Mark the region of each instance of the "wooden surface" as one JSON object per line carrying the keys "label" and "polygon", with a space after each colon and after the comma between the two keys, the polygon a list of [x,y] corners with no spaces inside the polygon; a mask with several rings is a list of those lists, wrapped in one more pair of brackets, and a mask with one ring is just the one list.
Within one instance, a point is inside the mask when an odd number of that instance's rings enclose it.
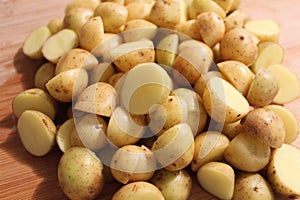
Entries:
{"label": "wooden surface", "polygon": [[[27,59],[21,52],[20,48],[27,35],[36,27],[40,25],[46,25],[51,18],[63,16],[63,10],[65,6],[70,0],[2,0],[0,3],[0,200],[7,200],[32,199],[44,200],[49,199],[66,199],[58,185],[56,174],[57,164],[61,154],[57,148],[47,156],[42,158],[36,158],[27,153],[20,142],[16,130],[16,120],[12,114],[11,103],[14,96],[18,93],[33,86],[32,78],[34,73],[41,62]],[[254,18],[268,18],[276,20],[279,24],[281,28],[281,37],[280,42],[283,46],[285,50],[285,55],[284,64],[300,78],[300,67],[298,66],[300,62],[300,15],[299,8],[300,4],[299,0],[274,0],[270,1],[252,0],[244,0],[241,7],[249,13]],[[206,193],[195,183],[190,200],[209,199],[216,199]],[[110,199],[113,193],[120,185],[107,185],[99,199]],[[296,115],[298,121],[300,121],[300,99],[285,106]],[[300,147],[300,138],[294,143]]]}

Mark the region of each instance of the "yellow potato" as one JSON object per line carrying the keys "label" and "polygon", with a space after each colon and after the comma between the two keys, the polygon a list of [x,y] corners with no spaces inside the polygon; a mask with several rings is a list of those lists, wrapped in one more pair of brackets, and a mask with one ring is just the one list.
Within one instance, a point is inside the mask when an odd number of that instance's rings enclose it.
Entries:
{"label": "yellow potato", "polygon": [[89,9],[80,7],[78,8],[74,8],[69,11],[64,17],[63,22],[63,27],[66,28],[70,29],[76,32],[77,35],[79,35],[81,29],[84,24],[92,17],[93,17],[93,11]]}
{"label": "yellow potato", "polygon": [[115,74],[114,74],[108,79],[108,83],[114,87],[118,84],[119,80],[121,79],[124,74],[125,73],[120,72]]}
{"label": "yellow potato", "polygon": [[[77,127],[75,127],[72,132],[71,132],[69,136],[69,140],[71,147],[85,147],[85,146],[82,141],[80,137],[76,128]],[[78,116],[76,116],[75,119],[78,119]]]}
{"label": "yellow potato", "polygon": [[179,39],[178,35],[176,34],[171,34],[167,36],[160,40],[156,47],[155,56],[156,63],[171,67],[173,64],[178,51]]}
{"label": "yellow potato", "polygon": [[197,81],[195,82],[194,87],[194,91],[200,95],[201,98],[203,95],[204,90],[207,88],[207,82],[213,77],[217,77],[225,79],[225,77],[218,71],[209,71],[209,72],[202,74],[201,75]]}
{"label": "yellow potato", "polygon": [[225,124],[223,126],[222,133],[225,135],[231,140],[240,133],[245,132],[245,131],[242,126],[240,122],[240,119],[239,121],[231,123]]}
{"label": "yellow potato", "polygon": [[224,10],[226,14],[230,11],[235,0],[212,0],[215,2]]}
{"label": "yellow potato", "polygon": [[242,28],[244,24],[244,21],[242,12],[240,10],[236,10],[234,11],[227,16],[226,17],[224,20],[225,26],[225,32],[227,32],[235,28]]}
{"label": "yellow potato", "polygon": [[72,9],[81,8],[90,9],[91,11],[95,11],[93,10],[99,5],[101,1],[99,0],[73,0],[69,3],[68,3],[65,9],[65,14],[69,13]]}
{"label": "yellow potato", "polygon": [[[200,41],[202,40],[200,32],[200,28],[197,20],[195,19],[190,19],[192,20],[188,20],[176,25],[175,30],[181,33],[180,36],[180,40],[182,41],[190,39],[192,39]],[[182,35],[183,34],[185,35]]]}
{"label": "yellow potato", "polygon": [[152,4],[156,1],[153,0],[124,0],[124,5],[128,5],[128,4],[136,2],[140,2]]}
{"label": "yellow potato", "polygon": [[220,199],[223,199],[227,200],[232,199],[233,194],[234,192],[234,188],[235,174],[233,168],[229,165],[225,163],[217,162],[209,162],[198,169],[197,174],[197,179],[201,187],[208,192],[213,195]]}
{"label": "yellow potato", "polygon": [[93,67],[91,71],[89,82],[89,84],[93,84],[99,82],[108,82],[109,78],[116,73],[116,72],[112,64],[113,63],[109,63],[103,62]]}
{"label": "yellow potato", "polygon": [[35,59],[43,59],[44,55],[43,57],[42,50],[43,46],[48,39],[51,35],[51,33],[48,27],[46,26],[40,26],[32,31],[26,38],[22,48],[23,53],[30,58]]}
{"label": "yellow potato", "polygon": [[207,88],[204,90],[203,97],[203,104],[207,112],[211,118],[218,122],[225,123],[232,123],[237,121],[243,118],[249,111],[249,105],[247,101],[241,93],[237,90],[228,82],[218,77],[214,77],[209,79]]}
{"label": "yellow potato", "polygon": [[234,0],[231,7],[230,11],[232,11],[236,10],[239,6],[241,4],[242,0]]}
{"label": "yellow potato", "polygon": [[49,80],[55,76],[55,71],[56,65],[50,62],[47,62],[40,66],[40,67],[35,74],[34,81],[35,88],[36,87],[42,89],[46,91],[46,84]]}
{"label": "yellow potato", "polygon": [[63,29],[63,18],[53,18],[55,19],[51,19],[47,25],[52,35],[53,34],[54,34]]}
{"label": "yellow potato", "polygon": [[252,33],[259,38],[260,42],[273,42],[277,43],[279,41],[279,37],[280,33],[279,26],[274,20],[267,20],[261,19],[259,20],[250,20],[244,25],[245,29]]}
{"label": "yellow potato", "polygon": [[129,21],[135,19],[147,19],[148,15],[149,15],[152,7],[152,4],[141,1],[136,1],[138,2],[133,2],[126,5],[126,9],[128,10],[128,14],[127,21]]}
{"label": "yellow potato", "polygon": [[73,118],[71,118],[67,120],[61,125],[59,127],[57,130],[56,138],[56,142],[59,148],[62,152],[64,152],[73,146],[71,146],[70,136],[72,132],[73,132],[75,128],[75,124]]}
{"label": "yellow potato", "polygon": [[148,39],[150,40],[154,38],[157,32],[157,26],[154,24],[150,22],[143,19],[134,19],[136,20],[131,20],[126,23],[123,30],[122,35],[124,39],[125,42],[131,42],[140,40],[144,39]]}
{"label": "yellow potato", "polygon": [[189,20],[190,19],[196,19],[198,15],[204,12],[210,11],[216,13],[222,18],[224,19],[226,17],[226,13],[225,12],[215,1],[211,0],[193,0],[192,4],[188,7]]}

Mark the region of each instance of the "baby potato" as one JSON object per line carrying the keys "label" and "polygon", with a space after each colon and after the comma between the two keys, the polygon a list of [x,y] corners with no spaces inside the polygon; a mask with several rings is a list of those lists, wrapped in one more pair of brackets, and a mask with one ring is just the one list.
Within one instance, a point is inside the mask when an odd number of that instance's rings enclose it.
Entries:
{"label": "baby potato", "polygon": [[[227,16],[226,17],[224,20],[225,28],[225,32],[227,32],[235,28],[242,28],[244,24],[244,21],[242,12],[240,10],[236,10],[234,11]],[[232,0],[234,1],[236,0]]]}
{"label": "baby potato", "polygon": [[80,30],[79,35],[79,39],[80,47],[86,50],[91,52],[95,48],[99,45],[100,45],[103,40],[104,34],[104,27],[103,22],[101,17],[97,16],[97,17],[90,18],[82,27]]}
{"label": "baby potato", "polygon": [[230,142],[228,138],[223,134],[219,132],[213,131],[210,131],[199,134],[195,139],[195,147],[193,160],[191,164],[191,167],[192,171],[196,172],[201,166],[209,162],[216,161],[222,161],[224,152]]}
{"label": "baby potato", "polygon": [[270,146],[264,143],[252,136],[247,133],[249,132],[244,132],[239,134],[231,140],[228,147],[225,149],[224,156],[225,160],[232,166],[240,170],[248,172],[256,172],[264,168],[268,163],[270,159],[271,151]]}
{"label": "baby potato", "polygon": [[230,61],[224,61],[217,64],[218,69],[219,69],[222,74],[233,86],[245,96],[247,95],[250,86],[254,77],[254,75],[248,66],[238,61],[234,61],[228,60]]}
{"label": "baby potato", "polygon": [[150,181],[154,185],[159,188],[163,195],[166,200],[187,200],[189,197],[191,193],[192,187],[192,178],[186,170],[173,171],[173,172],[163,169],[159,169],[155,174]]}
{"label": "baby potato", "polygon": [[125,42],[131,42],[140,40],[144,39],[148,39],[150,40],[154,38],[157,32],[157,26],[154,24],[150,22],[143,19],[134,19],[136,20],[131,20],[126,23],[123,30],[122,35],[124,39]]}
{"label": "baby potato", "polygon": [[231,123],[225,124],[223,126],[222,133],[228,137],[228,139],[232,140],[232,139],[240,133],[245,132],[245,131],[242,126],[240,122],[242,121],[240,119],[239,121]]}
{"label": "baby potato", "polygon": [[[202,40],[200,32],[199,28],[200,29],[198,21],[196,19],[192,19],[190,20],[189,20],[182,22],[181,23],[176,25],[175,30],[185,35],[180,35],[180,39],[181,41],[186,40],[191,38],[195,40],[201,41]],[[187,37],[189,38],[186,38]]]}
{"label": "baby potato", "polygon": [[228,11],[230,11],[233,4],[235,0],[212,0],[215,2],[223,9],[226,14],[230,12]]}
{"label": "baby potato", "polygon": [[110,117],[118,104],[118,96],[116,91],[114,87],[113,88],[110,84],[103,82],[99,82],[93,84],[89,86],[85,89],[82,92],[79,96],[77,101],[74,106],[74,109],[86,112],[103,116],[108,117]]}
{"label": "baby potato", "polygon": [[95,16],[99,16],[103,19],[104,32],[109,33],[118,33],[122,31],[125,24],[127,20],[128,14],[126,7],[118,3],[114,2],[103,2],[95,9],[94,14]]}
{"label": "baby potato", "polygon": [[138,2],[142,2],[152,4],[154,3],[154,0],[124,0],[124,5],[127,5],[131,3]]}
{"label": "baby potato", "polygon": [[35,74],[34,80],[34,84],[36,88],[39,88],[44,90],[47,91],[46,87],[46,83],[52,78],[55,76],[55,71],[56,65],[50,62],[47,62],[42,65],[41,65]]}
{"label": "baby potato", "polygon": [[83,49],[77,48],[71,50],[62,56],[58,61],[56,65],[55,72],[56,75],[62,72],[67,71],[71,69],[82,68],[86,70],[89,70],[98,64],[98,60],[97,59],[94,55],[87,51]]}
{"label": "baby potato", "polygon": [[54,34],[58,32],[63,29],[63,18],[54,18],[52,19],[51,19],[47,25],[47,26],[49,29],[52,35],[53,34]]}
{"label": "baby potato", "polygon": [[90,75],[89,84],[93,84],[99,82],[108,82],[109,78],[116,73],[116,71],[111,63],[101,62],[103,63],[98,64],[92,68]]}
{"label": "baby potato", "polygon": [[171,34],[164,37],[164,38],[160,40],[156,47],[155,56],[156,63],[171,67],[173,64],[178,51],[179,39],[178,35],[176,34]]}
{"label": "baby potato", "polygon": [[197,179],[201,187],[208,192],[213,195],[220,199],[228,200],[232,198],[234,191],[235,174],[233,168],[229,165],[225,163],[219,162],[209,162],[198,169],[197,174]]}
{"label": "baby potato", "polygon": [[204,91],[203,96],[203,104],[207,112],[211,118],[218,122],[225,123],[232,123],[237,121],[243,118],[249,111],[249,104],[244,96],[228,82],[218,77],[214,77],[209,79],[207,87]]}
{"label": "baby potato", "polygon": [[59,127],[57,130],[56,138],[56,142],[59,148],[63,153],[67,150],[72,147],[71,143],[70,138],[71,133],[73,132],[75,128],[75,124],[73,118],[71,118],[67,120],[61,125]]}
{"label": "baby potato", "polygon": [[37,88],[32,88],[24,91],[15,96],[12,103],[12,109],[14,114],[18,119],[24,111],[29,110],[34,110],[39,111],[45,114],[52,120],[55,118],[57,111],[57,102],[45,91],[41,89]]}
{"label": "baby potato", "polygon": [[204,12],[210,11],[215,13],[219,15],[220,17],[224,19],[226,17],[226,13],[225,12],[215,1],[211,0],[193,0],[192,4],[188,7],[188,11],[189,19],[196,19],[198,15]]}
{"label": "baby potato", "polygon": [[280,116],[273,111],[269,109],[263,108],[256,108],[248,113],[242,120],[241,122],[243,127],[247,133],[273,148],[278,148],[283,144],[285,137],[285,130],[284,123]]}
{"label": "baby potato", "polygon": [[96,7],[100,4],[101,1],[99,0],[73,0],[69,3],[68,3],[65,9],[65,14],[68,14],[72,9],[81,8],[90,9],[88,10],[94,11]]}
{"label": "baby potato", "polygon": [[251,34],[246,30],[242,28],[235,28],[230,31],[226,33],[220,42],[220,53],[224,61],[225,60],[234,60],[239,61],[243,63],[248,66],[252,65],[255,61],[257,57],[257,51],[258,53],[257,47],[255,43],[252,38]]}
{"label": "baby potato", "polygon": [[277,79],[275,75],[270,71],[267,68],[261,67],[257,72],[251,84],[248,92],[246,97],[249,103],[253,106],[262,107],[267,105],[271,103],[277,94],[279,90],[279,84]]}
{"label": "baby potato", "polygon": [[131,145],[127,145],[120,148],[113,154],[110,166],[111,168],[111,172],[114,178],[121,183],[124,184],[137,181],[147,181],[151,179],[155,172],[156,168],[156,160],[154,154],[151,150],[144,146]]}
{"label": "baby potato", "polygon": [[170,171],[175,171],[180,170],[188,166],[191,162],[193,158],[194,152],[194,137],[191,129],[188,124],[184,123],[180,123],[170,128],[164,132],[157,139],[154,143],[151,149],[154,153],[159,163],[166,169]]}
{"label": "baby potato", "polygon": [[197,81],[195,82],[194,87],[194,91],[202,97],[205,89],[207,88],[207,82],[213,77],[219,77],[225,79],[225,77],[218,71],[208,71],[207,73],[201,74],[201,75]]}
{"label": "baby potato", "polygon": [[17,124],[17,128],[18,132],[21,142],[26,150],[31,154],[39,157],[44,156],[50,152],[55,146],[56,127],[52,120],[45,114],[39,111],[31,110],[25,110],[21,115],[18,120]]}
{"label": "baby potato", "polygon": [[77,98],[80,93],[85,89],[88,84],[88,75],[86,71],[82,69],[78,68],[80,69],[72,69],[61,73],[55,76],[47,82],[46,87],[49,92],[51,95],[53,97],[59,101],[64,102],[71,102],[73,98]]}
{"label": "baby potato", "polygon": [[274,194],[272,189],[268,181],[262,176],[258,173],[251,173],[241,172],[236,175],[235,184],[234,194],[232,199],[235,200],[258,200],[256,199],[273,200],[274,198]]}
{"label": "baby potato", "polygon": [[203,12],[197,16],[198,23],[199,25],[199,29],[201,36],[202,40],[209,46],[212,47],[220,41],[223,37],[225,33],[225,27],[224,20],[217,14],[213,12]]}
{"label": "baby potato", "polygon": [[213,60],[213,55],[214,57],[212,49],[207,45],[204,43],[200,41],[189,39],[186,40],[181,42],[178,47],[178,52],[182,52],[184,49],[189,48],[193,46],[199,46],[205,50],[207,55],[208,55],[211,60]]}
{"label": "baby potato", "polygon": [[121,79],[124,74],[125,73],[120,72],[118,73],[116,73],[111,76],[108,80],[108,83],[114,87],[118,84],[119,80]]}
{"label": "baby potato", "polygon": [[128,10],[128,14],[127,21],[129,21],[135,19],[147,19],[147,18],[150,13],[152,7],[152,3],[149,3],[141,1],[135,1],[137,2],[133,2],[126,5],[126,9]]}
{"label": "baby potato", "polygon": [[163,195],[159,189],[157,187],[150,183],[142,181],[136,181],[138,182],[129,183],[122,187],[113,195],[112,200],[125,200],[123,199],[130,200],[135,200],[139,199],[150,200],[165,200],[164,196]]}

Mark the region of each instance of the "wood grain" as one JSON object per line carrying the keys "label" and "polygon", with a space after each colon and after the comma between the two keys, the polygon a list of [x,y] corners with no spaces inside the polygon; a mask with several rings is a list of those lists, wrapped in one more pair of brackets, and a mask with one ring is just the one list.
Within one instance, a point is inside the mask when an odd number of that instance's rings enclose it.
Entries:
{"label": "wood grain", "polygon": [[[16,130],[16,119],[12,114],[11,103],[14,96],[18,93],[33,86],[33,75],[42,62],[38,61],[33,61],[25,57],[20,50],[23,42],[28,34],[36,27],[40,25],[46,25],[53,17],[62,17],[64,13],[63,11],[65,6],[71,0],[66,0],[62,1],[58,0],[2,0],[0,3],[0,110],[0,199],[4,200],[35,199],[43,200],[52,199],[67,199],[59,188],[56,174],[57,166],[61,153],[57,148],[47,156],[42,158],[36,158],[27,153],[20,142]],[[286,1],[282,0],[263,1],[257,0],[245,0],[240,7],[248,12],[252,18],[263,18],[274,19],[280,24],[281,30],[281,35],[280,42],[283,46],[285,50],[285,54],[284,65],[300,77],[300,67],[298,67],[300,60],[300,23],[299,0],[290,0]],[[195,182],[190,200],[209,199],[216,199],[205,192]],[[106,200],[111,198],[112,194],[121,186],[118,184],[106,185],[104,191],[98,199]],[[300,121],[300,99],[286,105],[286,107],[294,113],[298,121]],[[300,137],[295,143],[300,148]],[[283,199],[278,196],[276,199]]]}

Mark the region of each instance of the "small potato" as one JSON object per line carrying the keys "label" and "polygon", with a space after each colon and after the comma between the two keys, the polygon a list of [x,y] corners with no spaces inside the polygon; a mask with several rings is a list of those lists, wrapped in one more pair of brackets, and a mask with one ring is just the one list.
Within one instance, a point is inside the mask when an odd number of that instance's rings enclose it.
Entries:
{"label": "small potato", "polygon": [[285,130],[284,123],[280,116],[273,111],[265,108],[256,108],[248,113],[242,120],[241,122],[243,127],[247,133],[273,148],[278,148],[283,144],[285,137]]}
{"label": "small potato", "polygon": [[63,153],[67,150],[72,147],[71,143],[70,138],[71,133],[73,132],[75,128],[75,124],[73,118],[71,118],[67,120],[61,125],[59,127],[57,130],[56,138],[56,142],[59,148]]}
{"label": "small potato", "polygon": [[254,63],[257,56],[257,51],[258,53],[257,47],[255,43],[252,38],[251,34],[246,30],[242,28],[236,28],[226,33],[220,42],[220,53],[224,61],[225,60],[234,60],[239,61],[243,63],[248,66],[252,65]]}
{"label": "small potato", "polygon": [[93,11],[89,9],[80,7],[81,8],[75,8],[71,10],[64,16],[63,23],[63,27],[66,28],[70,29],[76,32],[76,33],[78,36],[82,27],[93,15]]}
{"label": "small potato", "polygon": [[228,82],[218,77],[214,77],[209,79],[207,87],[204,91],[203,96],[203,104],[207,112],[211,118],[218,122],[225,123],[232,123],[237,121],[243,118],[249,111],[249,104],[244,96]]}
{"label": "small potato", "polygon": [[51,34],[54,34],[58,32],[63,29],[63,18],[55,18],[51,20],[50,20],[47,26],[48,26],[49,30],[50,30]]}
{"label": "small potato", "polygon": [[[71,132],[69,136],[69,140],[71,147],[85,147],[85,146],[82,141],[80,137],[76,128],[75,126],[72,132]],[[77,119],[79,117],[77,116],[73,119]]]}
{"label": "small potato", "polygon": [[247,95],[250,86],[254,77],[254,75],[250,69],[249,68],[249,67],[242,63],[237,61],[224,61],[217,64],[218,68],[224,77],[239,91],[245,96]]}
{"label": "small potato", "polygon": [[51,95],[53,97],[59,101],[64,102],[71,102],[73,98],[77,98],[78,96],[86,87],[88,83],[88,75],[86,71],[82,69],[78,68],[80,69],[72,69],[61,73],[55,76],[47,82],[46,87],[49,92]]}
{"label": "small potato", "polygon": [[213,55],[214,57],[212,49],[207,45],[204,43],[200,41],[188,39],[188,40],[183,41],[179,44],[178,48],[178,52],[182,52],[184,49],[189,48],[193,46],[199,46],[205,50],[207,55],[208,55],[211,60],[213,60]]}
{"label": "small potato", "polygon": [[176,34],[172,34],[165,37],[161,40],[159,42],[156,47],[155,56],[156,63],[171,67],[173,64],[178,51],[179,39],[178,35]]}
{"label": "small potato", "polygon": [[280,33],[279,26],[275,21],[271,20],[249,20],[244,26],[246,30],[252,33],[259,38],[260,42],[273,42],[277,43],[279,40],[279,35]]}
{"label": "small potato", "polygon": [[271,151],[270,146],[261,142],[261,141],[250,135],[246,132],[244,132],[239,134],[231,140],[229,146],[225,149],[224,156],[225,160],[232,166],[240,170],[248,172],[256,172],[264,168],[268,163],[270,159]]}
{"label": "small potato", "polygon": [[[42,48],[42,53],[45,58],[49,61],[53,63],[57,63],[60,57],[72,49],[77,47],[78,45],[78,37],[76,33],[72,30],[68,29],[62,29],[62,30],[51,36],[44,44]],[[65,42],[60,42],[63,41]]]}
{"label": "small potato", "polygon": [[116,73],[116,72],[112,64],[113,63],[109,63],[103,62],[93,67],[91,71],[89,82],[89,84],[93,84],[99,82],[108,82],[109,78]]}
{"label": "small potato", "polygon": [[240,122],[240,119],[239,121],[227,124],[224,124],[222,131],[223,134],[225,135],[231,140],[240,133],[245,132],[245,131],[242,126]]}
{"label": "small potato", "polygon": [[33,89],[28,89],[22,92],[15,96],[12,103],[12,107],[14,115],[18,118],[19,118],[24,111],[29,110],[34,110],[39,111],[45,114],[51,119],[53,120],[55,118],[57,111],[57,103],[48,93],[41,89],[37,88],[31,88]]}
{"label": "small potato", "polygon": [[94,11],[96,7],[100,4],[101,1],[99,0],[73,0],[69,3],[68,3],[65,9],[65,14],[68,14],[72,9],[81,8],[90,9],[88,10]]}
{"label": "small potato", "polygon": [[215,1],[211,0],[193,0],[192,4],[190,5],[188,9],[189,19],[196,19],[198,15],[204,12],[210,11],[215,13],[219,15],[220,17],[224,19],[226,17],[226,13],[225,12]]}
{"label": "small potato", "polygon": [[114,178],[121,183],[124,184],[137,181],[146,181],[151,179],[155,172],[156,168],[156,160],[154,154],[151,150],[144,146],[126,145],[117,150],[113,155],[110,166],[111,168],[111,172]]}
{"label": "small potato", "polygon": [[194,91],[200,95],[200,97],[202,97],[205,89],[207,88],[207,82],[213,77],[217,77],[225,79],[225,77],[218,71],[208,71],[207,73],[201,74],[201,75],[197,81],[195,82],[194,87]]}
{"label": "small potato", "polygon": [[128,14],[126,7],[118,3],[112,2],[103,2],[95,9],[94,14],[95,16],[99,16],[101,17],[103,21],[104,31],[106,33],[118,33],[122,31],[125,24],[127,20]]}
{"label": "small potato", "polygon": [[166,169],[170,171],[176,171],[184,168],[188,166],[191,162],[193,158],[194,152],[194,137],[191,129],[188,124],[182,123],[174,126],[165,131],[162,135],[157,138],[153,145],[151,149],[154,153],[159,163]]}
{"label": "small potato", "polygon": [[274,198],[274,194],[272,189],[268,181],[262,176],[258,173],[249,173],[241,172],[236,175],[235,185],[234,194],[232,199],[235,200],[258,200],[256,199],[273,200]]}
{"label": "small potato", "polygon": [[79,35],[79,39],[80,47],[87,50],[88,51],[93,51],[93,49],[100,45],[103,40],[104,34],[104,27],[103,23],[102,18],[98,16],[99,17],[94,17],[89,19],[82,27],[80,30]]}
{"label": "small potato", "polygon": [[32,110],[25,110],[21,115],[18,120],[17,124],[17,128],[20,139],[23,145],[28,152],[35,156],[44,156],[50,152],[55,146],[56,127],[52,120],[48,116],[41,112]]}
{"label": "small potato", "polygon": [[152,4],[154,3],[154,0],[124,0],[124,5],[127,5],[131,3],[138,2],[142,2]]}
{"label": "small potato", "polygon": [[98,64],[98,60],[97,59],[94,55],[87,51],[83,49],[77,48],[71,50],[62,56],[58,61],[55,69],[55,73],[56,75],[62,72],[72,69],[82,68],[86,70],[89,70]]}
{"label": "small potato", "polygon": [[55,71],[56,65],[50,62],[46,62],[41,66],[40,67],[35,74],[34,81],[35,88],[36,87],[42,89],[46,91],[46,84],[49,80],[55,76]]}
{"label": "small potato", "polygon": [[234,11],[227,16],[224,20],[225,26],[225,32],[227,32],[235,28],[242,28],[244,24],[244,21],[242,12],[240,10],[236,10]]}
{"label": "small potato", "polygon": [[209,162],[198,169],[197,174],[197,179],[201,187],[208,192],[213,195],[220,199],[224,199],[227,200],[232,199],[233,194],[234,192],[234,188],[235,174],[233,168],[229,165],[225,163],[217,162]]}
{"label": "small potato", "polygon": [[26,38],[22,48],[23,53],[30,58],[35,59],[43,59],[44,57],[42,53],[42,50],[43,46],[48,39],[51,35],[51,33],[48,27],[46,26],[40,26],[32,31]]}
{"label": "small potato", "polygon": [[126,5],[126,9],[128,10],[128,14],[127,21],[129,21],[135,19],[147,19],[148,15],[149,15],[153,4],[140,1],[136,1],[138,2],[133,2]]}
{"label": "small potato", "polygon": [[196,172],[201,166],[209,162],[216,161],[222,161],[224,152],[230,142],[228,138],[224,135],[221,133],[213,131],[209,131],[199,134],[195,139],[195,149],[194,153],[193,162],[191,163],[191,167],[192,171]]}
{"label": "small potato", "polygon": [[190,196],[192,188],[192,178],[186,170],[181,170],[172,172],[164,169],[162,169],[157,171],[150,181],[154,185],[159,188],[163,195],[166,200],[187,200]]}
{"label": "small potato", "polygon": [[125,73],[120,72],[115,74],[114,74],[108,79],[108,83],[114,87],[118,84],[119,80],[121,79],[124,74]]}
{"label": "small potato", "polygon": [[275,75],[270,71],[267,68],[261,67],[257,72],[251,84],[248,92],[246,97],[249,103],[253,106],[262,107],[267,105],[271,103],[277,94],[279,90],[279,83]]}
{"label": "small potato", "polygon": [[215,2],[223,9],[226,14],[230,12],[228,11],[230,11],[235,0],[212,0]]}
{"label": "small potato", "polygon": [[180,35],[180,41],[187,40],[186,37],[196,40],[200,41],[202,40],[200,32],[200,29],[198,21],[199,20],[194,19],[188,20],[176,25],[175,30],[185,35]]}
{"label": "small potato", "polygon": [[213,12],[203,12],[197,16],[198,23],[199,25],[199,29],[201,36],[202,40],[209,46],[212,47],[218,43],[223,37],[225,33],[225,27],[224,20],[217,14]]}
{"label": "small potato", "polygon": [[110,117],[118,104],[118,96],[116,91],[114,87],[113,87],[107,83],[103,82],[99,82],[89,86],[84,90],[82,92],[79,96],[77,101],[75,104],[74,109],[86,112],[103,116],[108,117]]}
{"label": "small potato", "polygon": [[113,195],[112,200],[125,200],[123,199],[130,200],[135,200],[139,199],[150,200],[165,200],[164,196],[163,195],[159,189],[157,187],[150,183],[141,181],[137,181],[137,182],[130,183],[122,187]]}
{"label": "small potato", "polygon": [[239,5],[241,4],[242,0],[234,0],[231,7],[230,11],[234,11],[234,10],[238,9]]}
{"label": "small potato", "polygon": [[157,26],[154,24],[150,22],[143,19],[134,19],[136,20],[131,20],[126,23],[123,30],[122,35],[124,39],[125,42],[131,42],[140,40],[144,39],[148,39],[150,40],[154,38],[157,32]]}

